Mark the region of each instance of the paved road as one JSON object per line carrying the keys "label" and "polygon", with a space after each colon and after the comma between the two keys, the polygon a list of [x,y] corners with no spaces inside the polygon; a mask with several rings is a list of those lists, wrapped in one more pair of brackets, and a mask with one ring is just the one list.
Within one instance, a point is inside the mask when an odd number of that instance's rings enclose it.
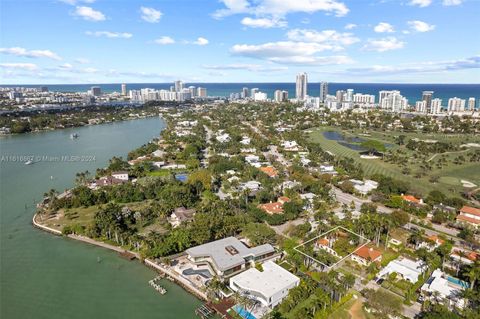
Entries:
{"label": "paved road", "polygon": [[[403,227],[408,230],[411,230],[412,228],[421,229],[425,230],[425,234],[428,236],[435,235],[444,235],[443,233],[438,232],[438,231],[427,228],[415,224],[409,223],[408,223],[403,226]],[[445,235],[445,236],[452,240],[456,245],[463,246],[463,240],[462,240],[458,238],[454,235],[450,235],[452,236]],[[448,229],[448,228],[443,227],[443,228]]]}
{"label": "paved road", "polygon": [[271,145],[270,144],[269,149],[267,152],[263,152],[263,154],[267,159],[269,154],[270,155],[274,157],[276,161],[277,161],[282,164],[280,165],[286,166],[290,166],[290,164],[280,152],[278,152],[278,147],[275,145]]}
{"label": "paved road", "polygon": [[[336,200],[342,204],[350,205],[352,201],[355,203],[355,209],[360,212],[360,208],[363,203],[369,203],[373,202],[369,199],[362,199],[350,194],[344,192],[340,189],[336,187],[333,187],[334,192],[335,194]],[[381,213],[383,213],[390,214],[393,210],[385,206],[376,204],[377,206],[377,211]]]}

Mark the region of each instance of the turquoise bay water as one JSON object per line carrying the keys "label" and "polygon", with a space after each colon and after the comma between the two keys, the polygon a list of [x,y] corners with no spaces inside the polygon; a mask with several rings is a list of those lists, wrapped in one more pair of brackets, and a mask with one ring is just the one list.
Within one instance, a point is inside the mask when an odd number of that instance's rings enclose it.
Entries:
{"label": "turquoise bay water", "polygon": [[[61,191],[72,186],[76,172],[88,170],[94,172],[96,168],[105,166],[109,158],[115,155],[125,157],[128,151],[147,142],[158,134],[166,125],[158,118],[145,119],[49,132],[6,137],[0,137],[0,154],[7,157],[0,164],[0,319],[43,318],[53,319],[80,318],[195,318],[194,311],[200,302],[179,287],[169,282],[162,283],[169,292],[162,296],[146,283],[155,276],[154,272],[137,261],[130,262],[107,250],[49,234],[34,228],[31,224],[35,203],[51,188]],[[94,162],[73,162],[43,161],[28,165],[9,161],[21,155],[47,157],[76,156],[96,157]],[[76,141],[69,138],[71,132],[77,132],[80,136]]]}

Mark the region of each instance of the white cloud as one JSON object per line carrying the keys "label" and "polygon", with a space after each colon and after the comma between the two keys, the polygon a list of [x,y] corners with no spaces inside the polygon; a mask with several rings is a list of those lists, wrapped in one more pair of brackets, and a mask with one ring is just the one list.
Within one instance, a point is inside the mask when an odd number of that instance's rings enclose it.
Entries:
{"label": "white cloud", "polygon": [[409,5],[422,7],[426,7],[430,5],[432,2],[432,0],[411,0],[409,3]]}
{"label": "white cloud", "polygon": [[285,20],[272,18],[273,19],[267,18],[254,18],[246,17],[241,20],[242,24],[249,27],[256,28],[268,28],[281,27],[285,27],[287,26],[287,22]]}
{"label": "white cloud", "polygon": [[282,17],[290,13],[300,12],[309,13],[313,13],[319,11],[324,11],[328,13],[332,13],[338,16],[345,16],[349,11],[348,7],[342,2],[335,0],[257,0],[253,1],[245,0],[221,0],[226,8],[218,10],[212,15],[216,18],[220,18],[231,15],[243,13],[259,15],[264,15],[276,17]]}
{"label": "white cloud", "polygon": [[443,0],[443,3],[441,3],[445,6],[455,6],[459,5],[463,3],[463,0]]}
{"label": "white cloud", "polygon": [[98,69],[90,67],[82,69],[80,69],[79,72],[82,73],[98,73],[99,71]]}
{"label": "white cloud", "polygon": [[9,48],[0,48],[0,53],[2,53],[21,57],[38,58],[48,58],[56,60],[61,60],[61,57],[59,56],[55,53],[49,50],[28,50],[24,48],[18,47],[13,47]]}
{"label": "white cloud", "polygon": [[394,29],[394,28],[391,24],[384,22],[380,22],[379,24],[374,27],[374,31],[378,33],[391,33],[395,32]]}
{"label": "white cloud", "polygon": [[93,9],[93,8],[85,6],[77,6],[75,10],[74,15],[78,16],[84,19],[84,20],[93,21],[102,21],[106,20],[106,16],[101,12]]}
{"label": "white cloud", "polygon": [[73,66],[69,63],[65,63],[63,64],[58,66],[59,69],[64,70],[69,70],[73,68]]}
{"label": "white cloud", "polygon": [[327,50],[335,49],[335,47],[329,44],[325,44],[310,42],[280,41],[282,42],[271,42],[258,45],[237,44],[231,48],[231,52],[236,55],[254,58],[261,59],[277,63],[292,64],[299,64],[303,65],[310,64],[315,64],[319,65],[328,63],[327,61],[333,64],[342,64],[352,62],[351,59],[345,56],[330,56],[324,57],[315,55],[318,53]]}
{"label": "white cloud", "polygon": [[427,32],[431,31],[435,29],[435,25],[431,25],[425,22],[417,20],[413,20],[415,21],[408,21],[407,23],[413,31],[420,32]]}
{"label": "white cloud", "polygon": [[434,73],[468,69],[480,69],[480,55],[470,57],[463,59],[444,61],[427,62],[404,64],[397,66],[374,65],[367,67],[346,69],[347,74],[351,74],[353,73],[365,75],[374,75],[385,76],[386,74],[415,73]]}
{"label": "white cloud", "polygon": [[142,13],[141,18],[145,21],[151,23],[157,23],[160,21],[162,14],[163,16],[162,12],[153,8],[147,7],[143,7],[143,5],[140,9],[141,13]]}
{"label": "white cloud", "polygon": [[163,36],[153,41],[157,44],[164,45],[170,44],[174,44],[175,42],[176,41],[172,38],[168,36]]}
{"label": "white cloud", "polygon": [[257,64],[229,64],[225,65],[203,65],[203,68],[211,70],[246,70],[256,72],[266,72],[283,71],[288,70],[288,67],[283,66],[271,67],[267,67]]}
{"label": "white cloud", "polygon": [[343,27],[347,30],[351,30],[357,28],[357,25],[352,23],[345,25],[345,27]]}
{"label": "white cloud", "polygon": [[76,62],[80,64],[87,64],[91,62],[88,59],[84,58],[78,58],[74,60],[76,61],[74,62]]}
{"label": "white cloud", "polygon": [[351,33],[344,33],[338,32],[334,30],[328,30],[318,31],[310,29],[292,29],[287,34],[287,39],[294,41],[307,42],[311,42],[329,44],[336,50],[344,49],[342,46],[350,45],[360,41],[360,40]]}
{"label": "white cloud", "polygon": [[133,36],[131,33],[121,32],[100,31],[86,31],[85,34],[88,35],[98,37],[117,38],[123,38],[127,39],[132,37]]}
{"label": "white cloud", "polygon": [[0,67],[4,69],[17,69],[24,70],[33,71],[38,69],[37,65],[32,63],[0,63]]}
{"label": "white cloud", "polygon": [[62,2],[67,3],[65,4],[76,5],[77,3],[81,3],[81,2],[90,4],[95,2],[95,0],[59,0]]}
{"label": "white cloud", "polygon": [[205,38],[201,37],[198,37],[196,41],[192,42],[193,44],[203,46],[208,44],[209,42],[209,40]]}
{"label": "white cloud", "polygon": [[375,39],[369,39],[364,47],[365,50],[372,51],[382,52],[399,49],[403,48],[405,43],[401,41],[394,37],[385,37],[387,38]]}
{"label": "white cloud", "polygon": [[337,65],[350,64],[354,62],[350,57],[342,55],[338,56],[303,56],[281,57],[277,57],[269,59],[273,62],[286,64],[307,65]]}

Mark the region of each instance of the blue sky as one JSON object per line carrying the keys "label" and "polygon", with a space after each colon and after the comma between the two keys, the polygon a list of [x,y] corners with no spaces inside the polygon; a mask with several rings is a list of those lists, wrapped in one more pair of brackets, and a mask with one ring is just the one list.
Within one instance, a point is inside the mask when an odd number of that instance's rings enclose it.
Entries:
{"label": "blue sky", "polygon": [[189,82],[292,82],[298,72],[308,72],[310,81],[351,82],[473,83],[480,83],[480,0],[474,0],[33,0],[2,0],[0,4],[0,84],[71,83],[169,82],[177,78]]}

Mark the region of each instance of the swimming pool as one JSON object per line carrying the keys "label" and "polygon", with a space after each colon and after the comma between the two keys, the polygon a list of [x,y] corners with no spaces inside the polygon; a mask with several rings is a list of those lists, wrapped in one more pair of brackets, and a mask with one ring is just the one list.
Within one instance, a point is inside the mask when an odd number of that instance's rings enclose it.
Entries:
{"label": "swimming pool", "polygon": [[452,283],[456,285],[460,286],[464,288],[468,288],[469,286],[469,284],[468,283],[457,278],[451,277],[452,276],[447,276],[447,280]]}
{"label": "swimming pool", "polygon": [[256,319],[256,317],[251,313],[245,309],[241,306],[240,305],[236,305],[232,308],[243,318],[248,319]]}

